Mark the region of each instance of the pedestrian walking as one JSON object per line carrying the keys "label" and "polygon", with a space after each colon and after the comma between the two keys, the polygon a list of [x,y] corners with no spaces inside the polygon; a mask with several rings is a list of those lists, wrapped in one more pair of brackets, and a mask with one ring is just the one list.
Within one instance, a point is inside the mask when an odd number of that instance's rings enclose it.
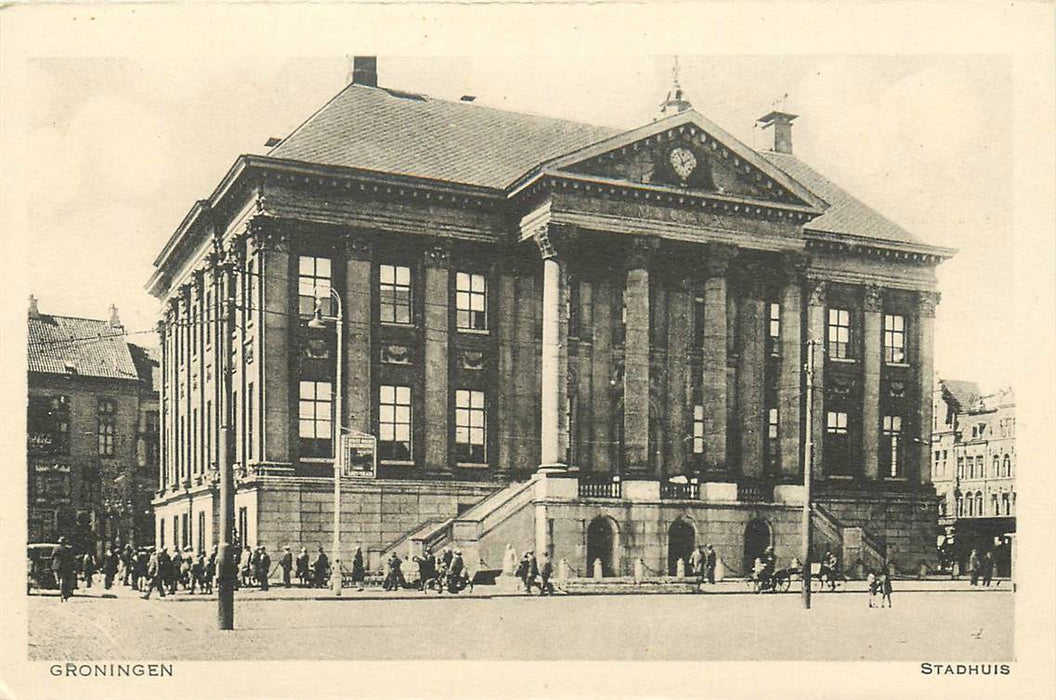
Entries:
{"label": "pedestrian walking", "polygon": [[994,559],[992,551],[987,550],[983,558],[981,565],[981,574],[984,587],[990,587],[994,571]]}
{"label": "pedestrian walking", "polygon": [[105,554],[103,562],[104,585],[104,589],[108,590],[112,587],[120,562],[119,555],[113,551],[113,549],[108,547]]}
{"label": "pedestrian walking", "polygon": [[135,575],[136,554],[130,542],[126,544],[122,550],[122,563],[123,567],[122,578],[123,585],[128,586],[132,586],[135,591],[134,581]]}
{"label": "pedestrian walking", "polygon": [[317,587],[325,587],[330,567],[328,558],[324,551],[322,545],[317,548],[317,555],[312,567],[314,576],[313,585]]}
{"label": "pedestrian walking", "polygon": [[533,586],[538,586],[536,580],[539,574],[539,569],[538,562],[533,551],[529,550],[527,553],[528,560],[527,561],[526,588],[526,592],[530,594]]}
{"label": "pedestrian walking", "polygon": [[891,576],[886,572],[882,572],[880,578],[881,607],[892,607],[892,601],[891,597],[892,593],[892,587]]}
{"label": "pedestrian walking", "polygon": [[698,579],[698,586],[702,582],[704,574],[704,563],[705,557],[702,544],[694,548],[689,557],[688,562],[690,569],[690,574]]}
{"label": "pedestrian walking", "polygon": [[394,591],[404,587],[405,583],[404,577],[402,571],[402,562],[397,554],[394,551],[388,562],[388,569],[387,574],[383,583],[383,590],[390,591]]}
{"label": "pedestrian walking", "polygon": [[65,537],[60,537],[58,541],[59,546],[54,553],[52,559],[52,569],[60,588],[61,601],[66,602],[73,594],[76,584],[76,573],[77,565],[75,557]]}
{"label": "pedestrian walking", "polygon": [[715,584],[715,573],[717,561],[717,555],[710,543],[705,546],[705,564],[707,579],[709,584]]}
{"label": "pedestrian walking", "polygon": [[429,581],[436,578],[436,564],[434,556],[427,550],[421,556],[416,558],[419,570],[419,582],[418,586],[420,590],[424,590]]}
{"label": "pedestrian walking", "polygon": [[206,561],[202,587],[204,592],[212,594],[213,590],[213,583],[216,577],[217,569],[217,547],[214,545]]}
{"label": "pedestrian walking", "polygon": [[[175,595],[176,585],[176,581],[174,571],[174,562],[173,557],[166,548],[161,548],[158,552],[158,575],[163,586],[168,590],[171,595]],[[150,576],[148,563],[148,577]],[[175,551],[175,547],[171,548]]]}
{"label": "pedestrian walking", "polygon": [[91,588],[93,583],[94,576],[96,572],[96,564],[95,559],[90,551],[83,555],[81,564],[82,574],[87,588]]}
{"label": "pedestrian walking", "polygon": [[239,568],[241,579],[241,585],[249,587],[250,581],[252,574],[252,563],[253,551],[247,544],[242,551],[239,564]]}
{"label": "pedestrian walking", "polygon": [[269,580],[271,561],[270,557],[267,552],[265,546],[261,545],[258,548],[256,576],[261,591],[265,591],[269,590]]}
{"label": "pedestrian walking", "polygon": [[291,585],[291,573],[293,565],[293,557],[289,546],[285,546],[283,554],[280,560],[280,566],[282,573],[283,586],[288,589]]}
{"label": "pedestrian walking", "polygon": [[163,548],[152,553],[148,559],[147,570],[147,577],[148,581],[146,593],[142,597],[148,601],[154,589],[158,591],[160,597],[165,597],[166,570],[164,560],[168,558]]}
{"label": "pedestrian walking", "polygon": [[361,589],[365,578],[365,571],[363,555],[361,547],[357,545],[352,562],[352,583],[359,586]]}
{"label": "pedestrian walking", "polygon": [[549,553],[544,553],[542,563],[540,567],[540,577],[541,581],[540,588],[540,596],[547,595],[552,595],[554,592],[554,587],[550,580],[553,573],[553,567]]}
{"label": "pedestrian walking", "polygon": [[302,546],[295,562],[296,572],[296,576],[301,587],[307,586],[311,586],[311,576],[309,568],[309,556],[306,547]]}
{"label": "pedestrian walking", "polygon": [[867,584],[868,606],[870,608],[878,607],[877,602],[879,591],[878,579],[874,572],[870,571],[867,577]]}
{"label": "pedestrian walking", "polygon": [[968,567],[971,586],[977,586],[980,572],[981,564],[977,549],[972,548],[968,562]]}

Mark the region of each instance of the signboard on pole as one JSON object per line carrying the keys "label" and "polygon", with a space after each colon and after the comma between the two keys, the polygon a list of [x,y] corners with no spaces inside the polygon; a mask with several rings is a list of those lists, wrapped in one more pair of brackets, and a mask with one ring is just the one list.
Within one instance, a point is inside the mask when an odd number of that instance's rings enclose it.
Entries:
{"label": "signboard on pole", "polygon": [[375,478],[377,461],[377,440],[373,435],[354,432],[341,436],[340,443],[339,458],[341,462],[340,469],[342,477]]}

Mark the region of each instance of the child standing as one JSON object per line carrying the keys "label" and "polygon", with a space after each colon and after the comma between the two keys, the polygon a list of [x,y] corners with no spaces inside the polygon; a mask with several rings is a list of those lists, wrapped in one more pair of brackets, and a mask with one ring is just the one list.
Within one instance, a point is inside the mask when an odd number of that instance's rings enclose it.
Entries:
{"label": "child standing", "polygon": [[876,575],[871,571],[870,571],[867,578],[868,592],[868,607],[871,608],[877,607],[876,601],[878,592],[878,581]]}
{"label": "child standing", "polygon": [[892,585],[890,575],[885,572],[881,574],[880,588],[881,592],[881,607],[892,607],[891,595],[892,591]]}

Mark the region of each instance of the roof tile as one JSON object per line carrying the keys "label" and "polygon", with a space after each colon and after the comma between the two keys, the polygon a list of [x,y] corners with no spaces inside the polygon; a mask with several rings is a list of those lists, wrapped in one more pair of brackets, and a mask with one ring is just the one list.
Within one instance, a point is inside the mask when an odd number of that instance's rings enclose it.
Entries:
{"label": "roof tile", "polygon": [[42,314],[37,317],[29,317],[27,358],[29,372],[68,374],[72,371],[78,375],[85,376],[134,380],[139,378],[123,329],[111,327],[106,321]]}

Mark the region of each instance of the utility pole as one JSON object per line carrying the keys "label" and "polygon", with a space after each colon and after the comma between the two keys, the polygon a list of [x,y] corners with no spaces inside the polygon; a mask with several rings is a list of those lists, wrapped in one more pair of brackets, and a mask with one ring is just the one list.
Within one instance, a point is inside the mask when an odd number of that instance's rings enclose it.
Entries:
{"label": "utility pole", "polygon": [[232,539],[234,528],[234,497],[233,448],[234,444],[232,403],[233,395],[232,377],[233,373],[231,346],[235,323],[234,275],[232,261],[224,258],[218,229],[214,228],[214,282],[218,311],[216,319],[215,358],[219,434],[218,438],[219,498],[219,540],[217,557],[218,571],[218,596],[217,623],[220,630],[234,630],[234,588],[236,575]]}
{"label": "utility pole", "polygon": [[807,355],[805,369],[805,429],[807,437],[804,453],[803,468],[803,484],[804,488],[803,501],[802,526],[803,539],[802,546],[802,597],[804,609],[811,609],[811,564],[810,549],[812,534],[811,503],[812,473],[811,475],[814,451],[813,416],[813,372],[816,341],[811,337],[807,343]]}

